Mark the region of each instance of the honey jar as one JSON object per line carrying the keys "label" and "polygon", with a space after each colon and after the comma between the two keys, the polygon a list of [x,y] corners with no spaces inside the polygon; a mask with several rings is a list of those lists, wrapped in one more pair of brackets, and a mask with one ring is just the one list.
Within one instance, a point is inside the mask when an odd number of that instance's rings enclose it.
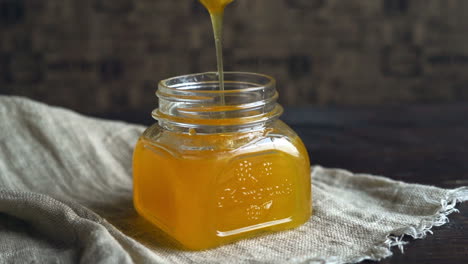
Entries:
{"label": "honey jar", "polygon": [[279,119],[284,109],[277,103],[278,95],[273,77],[254,73],[228,72],[224,74],[224,90],[220,90],[217,73],[211,72],[176,77],[161,81],[158,88],[159,107],[151,115],[158,121],[144,132],[136,145],[133,158],[134,190],[134,205],[139,214],[176,241],[184,248],[192,250],[203,250],[267,232],[284,230],[296,227],[307,221],[311,214],[311,190],[309,157],[301,140],[295,132]]}

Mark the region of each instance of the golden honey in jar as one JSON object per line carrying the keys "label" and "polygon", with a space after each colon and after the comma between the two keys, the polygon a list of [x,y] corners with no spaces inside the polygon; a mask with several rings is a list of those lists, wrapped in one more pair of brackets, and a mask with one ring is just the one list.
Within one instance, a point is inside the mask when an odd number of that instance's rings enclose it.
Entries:
{"label": "golden honey in jar", "polygon": [[307,221],[311,214],[311,191],[309,158],[302,142],[295,132],[279,119],[283,109],[277,102],[278,95],[273,78],[261,74],[232,72],[225,73],[225,89],[220,92],[217,72],[177,77],[161,81],[158,88],[159,108],[153,111],[153,116],[158,122],[147,129],[137,143],[134,154],[134,205],[139,214],[179,243],[184,249],[203,250],[270,231],[279,231],[296,227]]}

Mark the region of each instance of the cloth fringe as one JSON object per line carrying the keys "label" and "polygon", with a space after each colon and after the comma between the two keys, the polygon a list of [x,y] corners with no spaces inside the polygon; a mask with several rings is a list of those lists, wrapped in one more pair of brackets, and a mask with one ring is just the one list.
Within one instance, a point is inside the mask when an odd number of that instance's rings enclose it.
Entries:
{"label": "cloth fringe", "polygon": [[[422,220],[417,226],[409,226],[390,232],[382,244],[375,246],[367,256],[357,258],[351,261],[351,263],[357,263],[366,260],[380,260],[389,257],[393,254],[391,250],[392,247],[397,247],[404,254],[404,246],[410,242],[404,240],[405,236],[409,236],[415,239],[422,239],[426,237],[428,233],[433,234],[431,229],[436,226],[441,226],[449,222],[448,215],[459,212],[459,210],[454,207],[459,203],[468,201],[468,186],[464,186],[450,191],[445,198],[440,201],[441,206],[434,215]],[[326,259],[310,259],[297,261],[297,263],[318,264],[331,264],[342,263],[335,257],[331,257]],[[393,235],[395,234],[401,234],[399,235]]]}
{"label": "cloth fringe", "polygon": [[[455,189],[451,191],[447,194],[446,198],[441,200],[441,208],[432,216],[422,220],[417,226],[409,226],[396,230],[390,234],[389,234],[381,247],[384,247],[385,254],[380,257],[379,259],[385,258],[392,255],[390,248],[396,246],[404,254],[404,246],[410,242],[404,240],[405,236],[409,236],[415,239],[423,239],[429,234],[433,234],[432,228],[434,227],[441,226],[449,222],[448,216],[453,213],[459,213],[459,210],[455,208],[458,203],[468,201],[468,186]],[[392,233],[398,233],[402,235],[393,235]]]}

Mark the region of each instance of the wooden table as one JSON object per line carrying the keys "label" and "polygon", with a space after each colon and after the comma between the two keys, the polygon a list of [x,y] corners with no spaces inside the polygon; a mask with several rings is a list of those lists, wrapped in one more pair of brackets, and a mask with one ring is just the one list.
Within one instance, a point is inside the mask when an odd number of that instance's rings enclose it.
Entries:
{"label": "wooden table", "polygon": [[[416,106],[381,107],[351,107],[341,108],[333,107],[321,108],[315,107],[293,108],[287,109],[282,119],[293,127],[303,140],[308,149],[312,164],[319,164],[323,166],[344,168],[356,172],[363,172],[386,176],[398,180],[415,183],[428,184],[446,188],[453,188],[461,186],[468,186],[468,103],[457,103],[459,104]],[[393,248],[394,256],[379,263],[426,263],[437,264],[468,263],[468,203],[457,206],[462,213],[450,215],[450,222],[444,226],[434,228],[434,235],[429,235],[426,239],[413,241],[405,247],[405,254],[401,254],[397,248]],[[153,122],[149,117],[150,109],[144,112],[132,113],[121,113],[104,116],[109,118],[122,119],[133,122],[148,124]],[[370,260],[364,263],[375,263]]]}
{"label": "wooden table", "polygon": [[[348,169],[354,172],[363,172],[386,176],[400,181],[433,185],[446,188],[453,188],[461,186],[468,186],[468,103],[453,105],[429,106],[354,108],[313,108],[289,109],[283,119],[293,126],[304,141],[309,151],[312,163],[328,167],[336,167]],[[433,264],[468,263],[468,202],[457,206],[462,213],[450,215],[450,222],[444,226],[434,228],[434,235],[430,235],[425,239],[411,241],[405,248],[405,255],[393,248],[394,256],[378,263],[429,263]],[[375,263],[370,260],[364,263]]]}

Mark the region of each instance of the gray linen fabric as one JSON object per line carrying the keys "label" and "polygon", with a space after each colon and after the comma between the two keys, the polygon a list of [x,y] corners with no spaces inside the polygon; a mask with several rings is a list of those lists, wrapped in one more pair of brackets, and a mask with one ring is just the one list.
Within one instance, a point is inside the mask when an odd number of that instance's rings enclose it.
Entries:
{"label": "gray linen fabric", "polygon": [[446,190],[434,187],[397,182],[386,178],[362,174],[354,174],[342,170],[313,167],[313,202],[314,214],[308,223],[292,231],[277,233],[242,241],[215,249],[201,252],[186,252],[175,249],[168,244],[164,235],[155,230],[149,229],[146,223],[138,217],[132,206],[131,156],[133,147],[144,128],[139,126],[84,117],[70,111],[45,105],[22,98],[2,96],[0,100],[0,263],[339,263],[358,262],[365,259],[380,259],[391,255],[390,246],[403,246],[402,235],[407,234],[417,238],[423,238],[433,225],[443,225],[447,220],[447,215],[455,211],[456,202],[468,200],[468,189]]}

